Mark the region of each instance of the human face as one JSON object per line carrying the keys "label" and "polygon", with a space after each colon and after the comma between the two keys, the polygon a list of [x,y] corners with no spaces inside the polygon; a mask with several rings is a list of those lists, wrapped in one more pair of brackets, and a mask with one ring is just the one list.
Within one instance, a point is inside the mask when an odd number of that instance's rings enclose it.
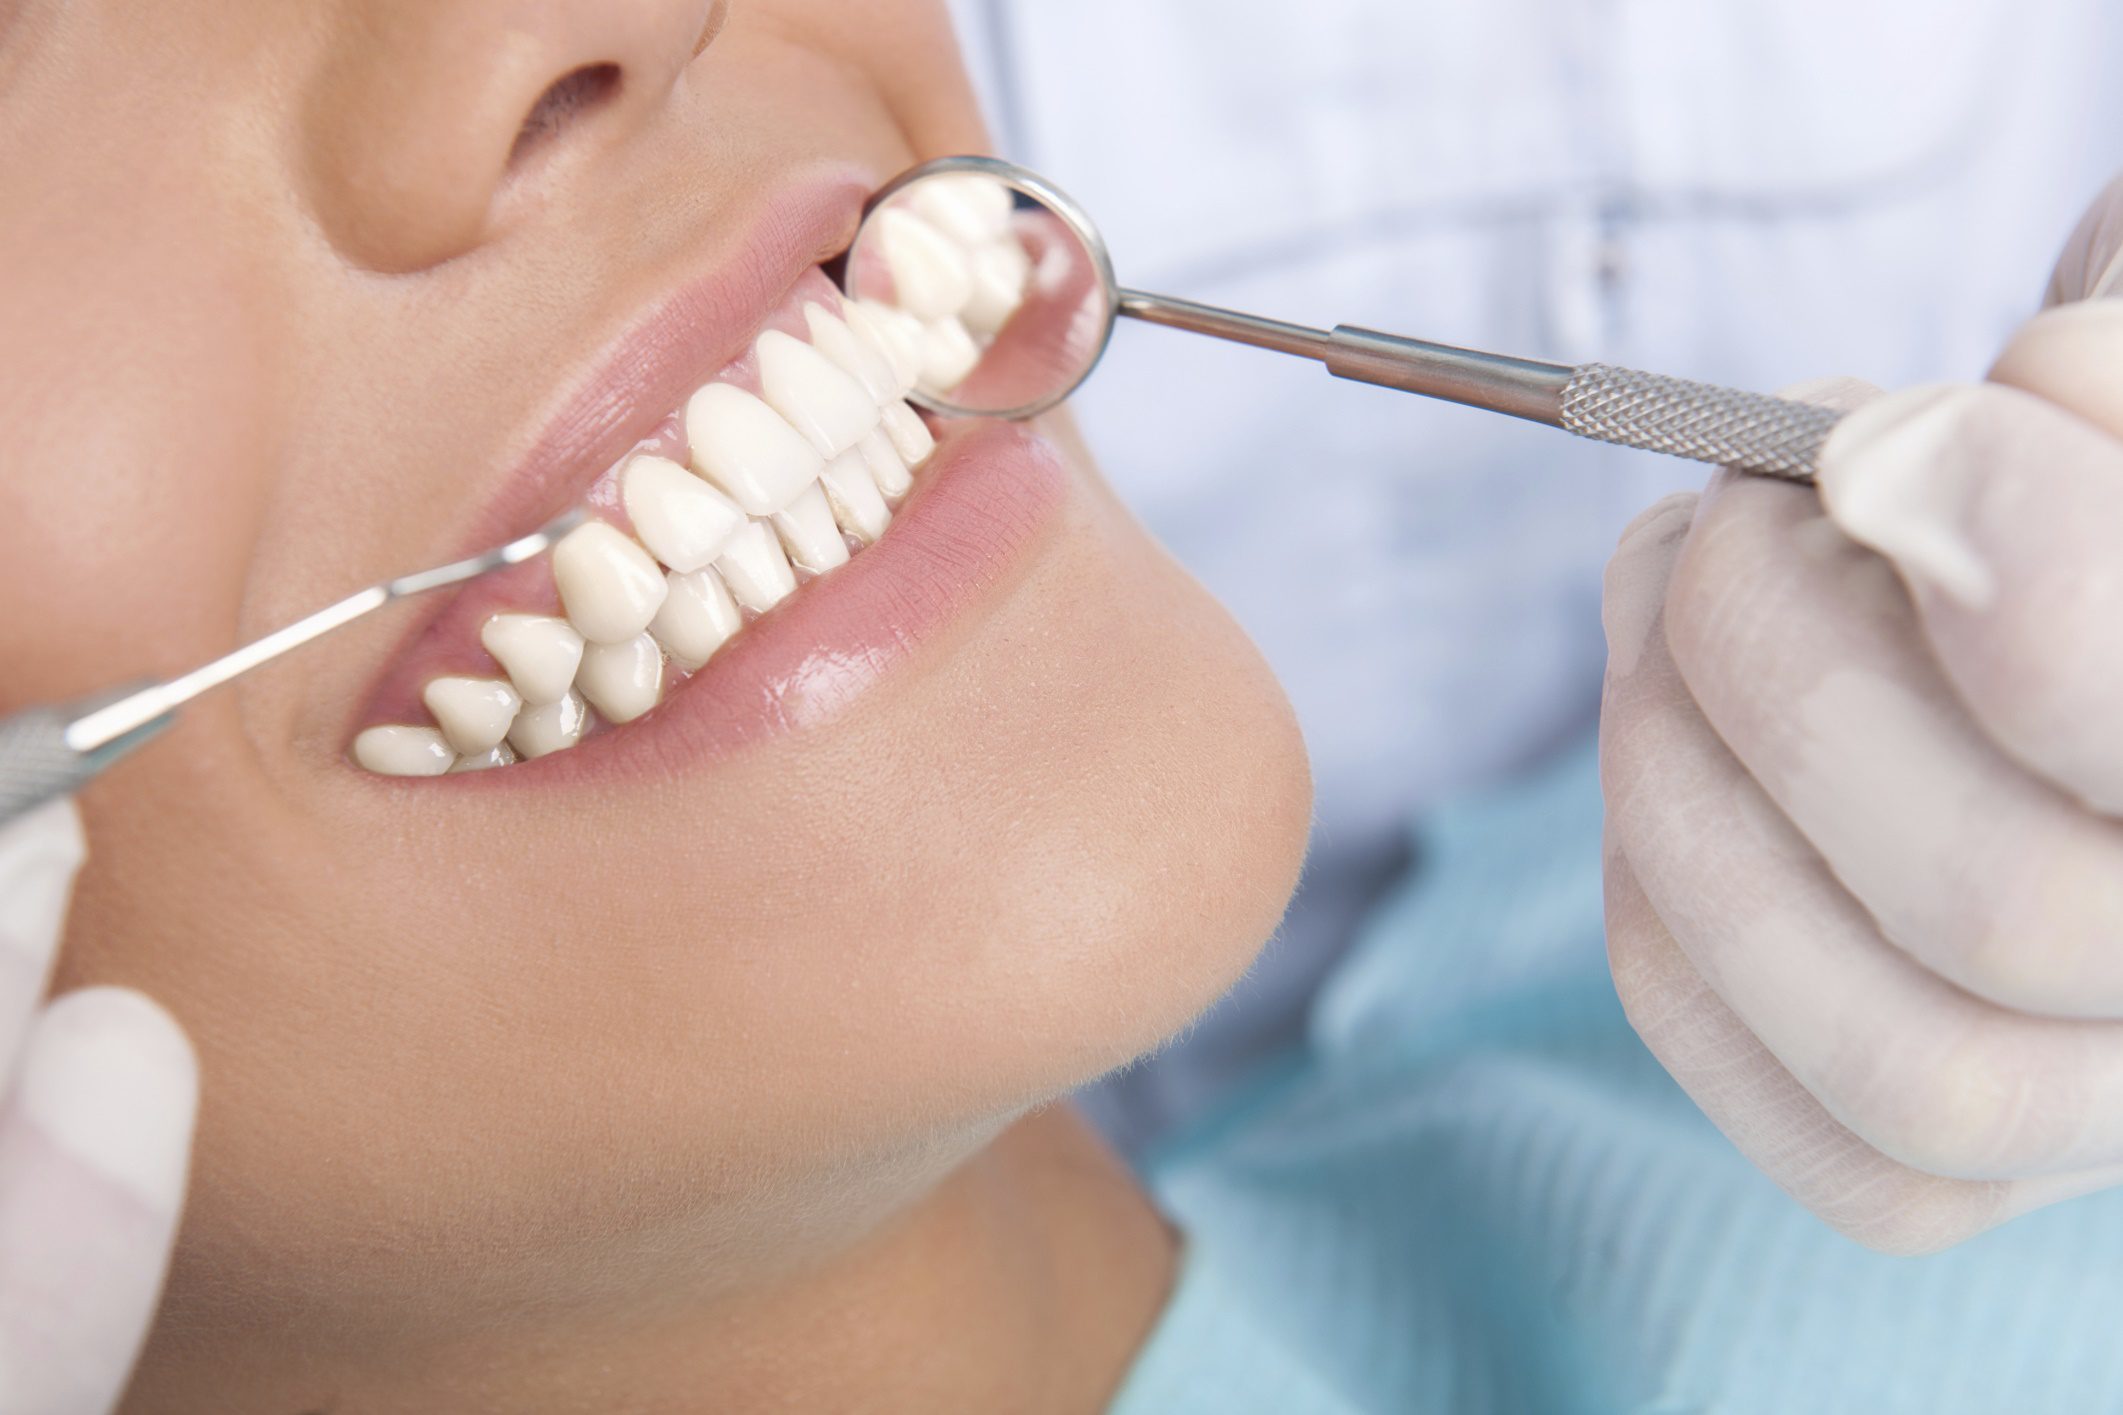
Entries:
{"label": "human face", "polygon": [[[1030,1106],[1138,1054],[1191,1017],[1251,960],[1291,889],[1309,818],[1305,759],[1281,695],[1239,632],[1112,499],[1062,421],[951,428],[881,541],[758,620],[651,713],[555,756],[476,775],[391,780],[353,765],[348,744],[407,695],[408,665],[496,675],[472,634],[437,644],[503,595],[552,596],[548,571],[355,628],[213,701],[86,797],[93,858],[75,908],[60,984],[136,984],[172,1008],[199,1046],[205,1090],[193,1190],[164,1315],[166,1331],[230,1321],[304,1340],[669,1301],[674,1292],[742,1293],[865,1233]],[[941,5],[915,0],[347,0],[0,0],[0,495],[0,601],[12,609],[7,707],[192,664],[385,574],[441,561],[583,501],[609,468],[788,310],[792,289],[849,238],[862,192],[918,159],[980,147],[982,134]]]}

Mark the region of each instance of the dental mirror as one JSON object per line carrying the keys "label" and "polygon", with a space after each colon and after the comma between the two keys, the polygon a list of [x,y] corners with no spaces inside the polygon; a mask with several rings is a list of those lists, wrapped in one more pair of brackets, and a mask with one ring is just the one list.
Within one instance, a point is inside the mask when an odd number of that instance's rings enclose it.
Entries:
{"label": "dental mirror", "polygon": [[1539,422],[1591,439],[1810,484],[1824,444],[1843,414],[1813,405],[1603,364],[1565,365],[1437,344],[1344,324],[1327,331],[1122,287],[1098,228],[1079,204],[1039,174],[989,157],[961,156],[935,160],[902,174],[872,197],[846,259],[845,288],[861,306],[922,357],[911,400],[947,417],[1027,419],[1060,404],[1092,374],[1122,316],[1321,362],[1335,376]]}

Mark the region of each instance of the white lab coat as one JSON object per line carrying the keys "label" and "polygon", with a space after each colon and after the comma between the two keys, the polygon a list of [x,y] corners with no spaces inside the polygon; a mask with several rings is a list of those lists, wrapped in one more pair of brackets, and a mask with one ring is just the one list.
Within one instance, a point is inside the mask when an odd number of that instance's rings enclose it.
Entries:
{"label": "white lab coat", "polygon": [[[1314,324],[1345,322],[1572,362],[1595,358],[1768,390],[1811,376],[1851,372],[1885,385],[1979,376],[2006,333],[2032,310],[2075,217],[2123,163],[2123,7],[2114,0],[1310,0],[1300,6],[1231,0],[956,0],[967,52],[1005,154],[1042,170],[1089,205],[1108,235],[1123,282]],[[1593,723],[1602,664],[1598,575],[1622,525],[1661,492],[1700,483],[1704,470],[1328,378],[1303,363],[1165,331],[1127,326],[1076,408],[1107,473],[1156,531],[1240,617],[1278,669],[1307,729],[1319,791],[1315,863],[1283,939],[1240,993],[1181,1046],[1107,1090],[1093,1110],[1128,1144],[1198,1106],[1265,1049],[1290,1038],[1306,994],[1375,885],[1395,868],[1409,817],[1441,794],[1507,773]]]}

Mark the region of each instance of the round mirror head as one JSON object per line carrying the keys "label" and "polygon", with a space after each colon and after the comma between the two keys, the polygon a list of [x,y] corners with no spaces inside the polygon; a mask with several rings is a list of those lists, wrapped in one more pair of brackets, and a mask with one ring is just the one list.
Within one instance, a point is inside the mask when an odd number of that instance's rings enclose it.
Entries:
{"label": "round mirror head", "polygon": [[872,199],[846,259],[844,282],[848,295],[864,307],[907,365],[920,361],[912,402],[942,415],[1022,419],[1056,406],[1083,382],[1106,349],[1117,312],[1118,289],[1104,244],[1079,206],[1035,173],[990,158],[956,157],[932,161],[897,178]]}

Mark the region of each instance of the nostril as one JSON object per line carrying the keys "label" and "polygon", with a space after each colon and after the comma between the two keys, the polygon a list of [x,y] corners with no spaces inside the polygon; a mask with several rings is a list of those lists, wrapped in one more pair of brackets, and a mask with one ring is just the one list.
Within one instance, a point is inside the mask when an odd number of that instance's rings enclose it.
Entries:
{"label": "nostril", "polygon": [[621,67],[610,62],[581,67],[561,77],[547,88],[525,118],[512,147],[509,160],[512,167],[524,161],[575,123],[612,99],[618,93],[622,80]]}

